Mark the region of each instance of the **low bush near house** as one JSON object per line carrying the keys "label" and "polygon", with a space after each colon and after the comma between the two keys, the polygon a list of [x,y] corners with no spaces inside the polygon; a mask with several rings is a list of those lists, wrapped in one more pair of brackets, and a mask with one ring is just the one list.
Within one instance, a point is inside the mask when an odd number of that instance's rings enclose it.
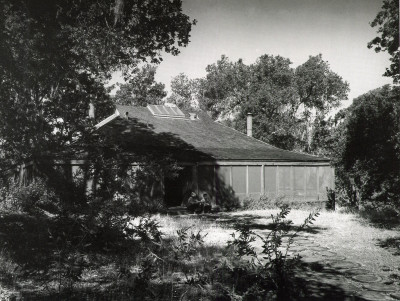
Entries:
{"label": "low bush near house", "polygon": [[265,194],[258,197],[252,196],[246,197],[242,202],[242,210],[257,210],[276,209],[286,206],[290,208],[302,210],[313,210],[317,208],[325,208],[326,205],[326,201],[317,201],[308,199],[304,199],[303,197],[296,198],[288,197],[284,195],[279,195],[277,196]]}
{"label": "low bush near house", "polygon": [[336,202],[336,194],[335,190],[328,188],[327,189],[327,200],[325,208],[328,210],[335,210]]}
{"label": "low bush near house", "polygon": [[259,197],[255,197],[251,196],[245,198],[242,202],[242,209],[247,210],[256,210],[271,209],[278,208],[283,205],[284,200],[286,196],[280,195],[281,196],[276,196],[265,194],[264,194]]}
{"label": "low bush near house", "polygon": [[374,225],[380,227],[388,228],[392,228],[400,225],[400,215],[397,210],[394,210],[391,204],[376,204],[372,202],[366,202],[358,209],[358,215],[364,218]]}
{"label": "low bush near house", "polygon": [[7,187],[3,187],[0,196],[0,210],[3,212],[24,212],[30,214],[36,214],[54,207],[56,203],[56,197],[53,191],[47,188],[46,184],[42,179],[38,179],[26,186],[22,186],[17,183],[11,182]]}

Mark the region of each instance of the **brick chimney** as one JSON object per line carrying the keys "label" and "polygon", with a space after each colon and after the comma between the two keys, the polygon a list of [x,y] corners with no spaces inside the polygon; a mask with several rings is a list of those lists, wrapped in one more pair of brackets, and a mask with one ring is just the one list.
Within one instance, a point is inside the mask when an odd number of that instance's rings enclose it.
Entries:
{"label": "brick chimney", "polygon": [[252,113],[248,113],[247,116],[247,136],[252,137]]}

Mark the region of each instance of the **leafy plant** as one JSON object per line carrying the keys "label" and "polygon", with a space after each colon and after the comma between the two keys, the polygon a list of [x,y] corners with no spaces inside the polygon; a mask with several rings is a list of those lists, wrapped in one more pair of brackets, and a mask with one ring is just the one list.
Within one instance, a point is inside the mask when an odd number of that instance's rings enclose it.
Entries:
{"label": "leafy plant", "polygon": [[[254,279],[253,284],[248,286],[249,291],[247,296],[251,296],[255,297],[255,293],[258,297],[266,298],[267,294],[274,293],[279,300],[288,300],[295,294],[295,290],[300,288],[296,287],[296,282],[294,272],[300,262],[298,256],[290,257],[288,252],[298,232],[310,226],[319,214],[318,212],[310,213],[301,226],[293,233],[289,233],[292,227],[292,222],[285,219],[290,212],[290,208],[283,206],[278,214],[271,215],[272,221],[271,225],[272,231],[265,236],[258,235],[249,229],[248,225],[237,228],[239,235],[237,238],[233,234],[234,240],[227,243],[229,247],[233,247],[234,253],[239,259],[243,259],[248,256],[248,267],[253,273],[257,275]],[[256,253],[252,244],[258,237],[262,242],[262,250],[260,256]],[[284,246],[283,237],[287,237],[287,242]],[[297,291],[297,294],[301,292]]]}
{"label": "leafy plant", "polygon": [[236,224],[234,227],[235,230],[239,232],[239,236],[237,238],[235,233],[230,234],[232,235],[233,240],[228,242],[228,247],[232,247],[238,256],[241,257],[246,255],[249,256],[256,256],[256,253],[253,246],[252,248],[251,243],[256,240],[256,236],[254,232],[250,230],[250,228],[248,224],[240,225],[242,224]]}
{"label": "leafy plant", "polygon": [[56,206],[57,208],[58,200],[54,192],[49,188],[44,180],[39,178],[26,186],[22,186],[16,182],[11,182],[8,187],[4,187],[2,194],[2,200],[0,200],[1,207],[6,211],[11,212],[23,212],[31,214],[37,214],[42,213],[45,211],[54,213]]}
{"label": "leafy plant", "polygon": [[336,169],[337,189],[340,193],[344,192],[347,196],[345,203],[358,208],[369,202],[373,202],[377,206],[389,205],[400,215],[399,207],[400,175],[400,124],[399,120],[400,108],[400,87],[383,86],[354,99],[353,104],[344,112],[344,116],[337,130],[337,142],[333,160]]}
{"label": "leafy plant", "polygon": [[335,190],[328,188],[327,189],[327,198],[326,209],[329,210],[335,210],[336,200],[336,194]]}
{"label": "leafy plant", "polygon": [[203,246],[204,242],[204,238],[205,238],[207,234],[203,235],[200,230],[196,233],[192,231],[188,232],[191,227],[185,227],[176,231],[177,237],[175,243],[173,247],[173,251],[176,259],[189,259],[197,253],[199,247]]}
{"label": "leafy plant", "polygon": [[158,243],[161,241],[162,233],[159,229],[160,227],[157,221],[156,221],[149,216],[140,217],[136,226],[132,221],[128,222],[124,230],[127,235],[131,237],[138,237],[144,242],[148,242],[152,241]]}

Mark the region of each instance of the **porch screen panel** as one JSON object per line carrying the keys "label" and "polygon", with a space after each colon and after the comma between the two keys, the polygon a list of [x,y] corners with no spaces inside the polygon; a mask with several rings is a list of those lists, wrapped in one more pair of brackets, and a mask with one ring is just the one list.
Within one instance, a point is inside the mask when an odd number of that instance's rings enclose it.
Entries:
{"label": "porch screen panel", "polygon": [[264,189],[267,195],[268,194],[276,194],[276,170],[277,170],[276,166],[264,166]]}
{"label": "porch screen panel", "polygon": [[199,187],[198,187],[200,192],[206,192],[211,197],[213,197],[214,193],[215,184],[214,175],[214,166],[198,166],[198,183]]}
{"label": "porch screen panel", "polygon": [[248,166],[248,185],[249,193],[261,193],[261,166]]}
{"label": "porch screen panel", "polygon": [[293,181],[294,189],[293,194],[296,196],[304,196],[305,194],[305,179],[304,175],[305,171],[305,167],[301,166],[294,166],[293,169]]}
{"label": "porch screen panel", "polygon": [[216,168],[215,179],[217,187],[216,196],[216,203],[219,204],[227,199],[230,199],[232,195],[232,190],[230,182],[231,174],[231,167],[229,166],[219,166],[217,167]]}
{"label": "porch screen panel", "polygon": [[326,188],[332,188],[332,184],[331,186],[332,180],[332,172],[331,167],[327,166],[320,166],[319,169],[318,173],[319,181],[319,193],[322,194],[326,194]]}
{"label": "porch screen panel", "polygon": [[292,189],[291,185],[292,181],[291,176],[291,167],[289,166],[279,166],[278,170],[279,184],[279,193],[281,194],[288,195],[292,195]]}
{"label": "porch screen panel", "polygon": [[246,193],[246,166],[232,166],[232,186],[235,193]]}
{"label": "porch screen panel", "polygon": [[306,196],[313,197],[317,196],[317,167],[313,167],[309,166],[310,167],[306,167],[305,173],[306,181]]}
{"label": "porch screen panel", "polygon": [[229,166],[221,166],[217,168],[216,173],[216,178],[217,186],[220,188],[228,188],[231,186],[230,181],[231,171],[231,167]]}

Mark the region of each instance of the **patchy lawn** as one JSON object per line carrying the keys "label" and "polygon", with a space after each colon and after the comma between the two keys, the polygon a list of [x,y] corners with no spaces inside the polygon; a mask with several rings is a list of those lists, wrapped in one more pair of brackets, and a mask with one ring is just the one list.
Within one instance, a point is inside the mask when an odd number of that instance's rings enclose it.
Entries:
{"label": "patchy lawn", "polygon": [[[226,253],[227,242],[232,239],[233,228],[235,224],[248,224],[251,230],[262,236],[271,232],[272,223],[271,214],[277,214],[280,210],[258,210],[216,214],[175,216],[157,215],[153,216],[160,224],[166,243],[172,245],[172,251],[177,244],[177,232],[186,227],[188,234],[200,232],[200,236],[204,241],[197,254],[184,259],[175,259],[170,255],[170,259],[158,267],[161,277],[154,284],[160,294],[166,294],[169,300],[178,300],[185,292],[184,283],[200,280],[188,277],[193,270],[211,270]],[[335,253],[338,259],[359,264],[360,268],[368,270],[376,275],[384,282],[389,283],[391,288],[400,288],[400,229],[396,228],[389,230],[370,226],[366,221],[355,214],[322,211],[312,226],[300,232],[299,236],[323,248],[327,248]],[[140,262],[142,258],[138,258],[125,265],[123,261],[115,264],[115,254],[102,253],[98,254],[93,252],[89,254],[91,265],[85,269],[82,278],[74,287],[82,291],[82,297],[89,290],[93,300],[99,297],[105,299],[105,294],[95,295],[101,291],[120,290],[118,283],[125,281],[123,287],[127,290],[126,296],[129,301],[132,280],[123,277],[122,272],[135,274],[138,267],[134,261]],[[45,292],[49,299],[59,295],[53,291],[52,296],[46,293],[49,283],[45,281],[36,273],[34,278],[27,274],[19,263],[23,258],[15,257],[11,258],[6,245],[0,248],[0,294],[0,300],[12,296],[21,296],[21,292]],[[336,276],[325,289],[336,296],[345,296],[348,292],[335,286],[339,282],[348,280],[341,275],[338,279],[333,268],[327,270],[330,274],[316,273],[321,271],[310,265],[303,274],[305,278],[313,275],[322,278]],[[25,234],[28,239],[21,244],[26,250],[26,256],[34,258],[33,254],[46,254],[35,241],[29,227]],[[295,231],[309,214],[307,210],[292,210],[287,218],[293,221],[292,230]],[[19,237],[22,226],[26,221],[19,219],[10,224],[15,225],[14,233]],[[364,291],[363,283],[354,282],[346,284],[353,290]],[[124,251],[129,256],[136,256],[133,248]],[[325,291],[317,300],[324,300],[329,296]],[[9,233],[0,233],[0,240],[13,234]],[[257,240],[254,244],[258,251],[261,244]],[[389,293],[383,296],[392,301]],[[113,299],[121,299],[117,293]],[[210,291],[209,295],[219,292]],[[188,294],[185,300],[191,300]],[[123,271],[125,266],[129,271]],[[136,247],[133,241],[132,248]],[[328,264],[324,262],[322,267]],[[367,298],[359,300],[371,300]]]}
{"label": "patchy lawn", "polygon": [[[355,214],[323,211],[311,227],[299,234],[320,246],[327,248],[337,254],[336,259],[357,264],[361,270],[366,270],[377,276],[381,281],[400,291],[400,228],[386,229],[373,227],[364,219]],[[158,217],[165,233],[172,233],[178,229],[180,225],[191,226],[194,231],[200,230],[208,234],[205,240],[208,245],[224,246],[231,237],[232,227],[235,223],[248,223],[253,231],[261,235],[266,235],[270,232],[271,214],[276,214],[280,210],[258,210],[254,211],[244,211],[218,215],[196,216]],[[382,297],[369,290],[364,291],[363,283],[349,281],[341,277],[337,282],[342,280],[354,290],[360,291],[367,300]],[[293,231],[301,224],[308,215],[309,211],[297,210],[292,210],[288,217],[293,223]],[[331,277],[331,275],[321,273],[320,277]],[[393,299],[388,295],[381,295],[389,300]],[[260,243],[254,242],[255,247],[259,247]],[[324,262],[322,266],[328,264]]]}
{"label": "patchy lawn", "polygon": [[[306,235],[310,236],[322,246],[326,247],[349,259],[366,265],[375,272],[384,272],[389,266],[393,272],[400,273],[400,228],[390,230],[372,227],[363,219],[352,213],[346,213],[322,211],[312,226],[306,231]],[[235,223],[249,223],[252,229],[262,233],[268,230],[268,226],[271,222],[271,214],[276,214],[280,210],[266,210],[244,211],[211,215],[156,216],[162,227],[162,231],[167,235],[171,235],[183,227],[190,227],[195,231],[201,231],[208,234],[205,239],[206,244],[224,246],[233,232],[232,227]],[[293,222],[295,227],[300,225],[308,215],[310,211],[298,210],[292,210],[288,216]]]}

